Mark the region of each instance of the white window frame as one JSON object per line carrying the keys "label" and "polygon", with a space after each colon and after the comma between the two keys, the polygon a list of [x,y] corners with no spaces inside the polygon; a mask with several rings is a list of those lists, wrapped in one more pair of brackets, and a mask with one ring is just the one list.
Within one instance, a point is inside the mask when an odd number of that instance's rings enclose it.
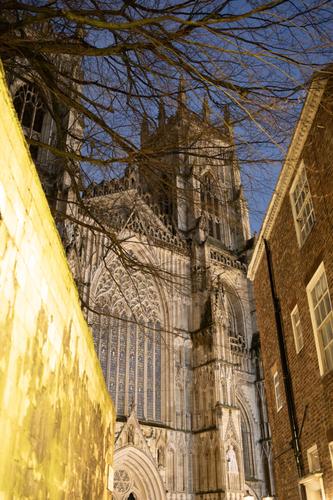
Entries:
{"label": "white window frame", "polygon": [[[297,239],[299,247],[303,245],[311,231],[312,228],[315,222],[315,217],[311,194],[306,172],[305,164],[302,160],[293,182],[289,193]],[[304,199],[298,210],[297,206],[297,200],[295,200],[295,191],[299,186],[303,172],[305,180],[299,193],[305,192]],[[305,217],[305,223],[304,220],[304,212],[309,212]],[[303,190],[305,186],[307,190]]]}
{"label": "white window frame", "polygon": [[[325,270],[324,263],[322,262],[314,274],[306,288],[314,336],[318,359],[320,374],[323,375],[333,369],[333,362],[329,365],[326,355],[326,349],[330,354],[327,356],[332,356],[331,351],[333,348],[333,339],[329,341],[325,347],[323,344],[320,331],[323,327],[323,326],[328,324],[333,325],[333,312],[332,303]],[[322,277],[324,277],[326,289],[322,297],[327,294],[327,299],[323,305],[325,308],[329,307],[330,309],[321,323],[317,326],[316,313],[317,306],[321,303],[321,300],[314,306],[312,292],[319,283]]]}
{"label": "white window frame", "polygon": [[295,349],[297,354],[301,351],[304,346],[304,343],[302,327],[300,317],[298,305],[296,304],[294,308],[291,313],[291,320],[294,338],[295,345]]}
{"label": "white window frame", "polygon": [[277,412],[279,412],[283,406],[282,397],[281,386],[280,382],[279,373],[277,369],[273,374],[273,381],[275,397]]}
{"label": "white window frame", "polygon": [[[307,456],[309,471],[309,473],[313,473],[318,472],[321,470],[319,456],[317,444],[315,444],[308,449],[307,450]],[[315,467],[314,460],[314,455],[317,455],[318,467]]]}

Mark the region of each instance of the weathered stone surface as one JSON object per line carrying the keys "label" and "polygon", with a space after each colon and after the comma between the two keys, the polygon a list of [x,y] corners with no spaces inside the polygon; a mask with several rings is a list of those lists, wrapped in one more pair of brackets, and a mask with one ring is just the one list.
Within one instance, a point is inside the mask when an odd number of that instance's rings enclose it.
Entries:
{"label": "weathered stone surface", "polygon": [[112,461],[115,415],[94,348],[91,334],[81,312],[78,296],[50,211],[13,110],[1,69],[0,95],[0,298],[0,417],[1,439],[0,468],[0,498],[55,499],[94,499],[111,498],[111,493],[107,491],[107,470]]}

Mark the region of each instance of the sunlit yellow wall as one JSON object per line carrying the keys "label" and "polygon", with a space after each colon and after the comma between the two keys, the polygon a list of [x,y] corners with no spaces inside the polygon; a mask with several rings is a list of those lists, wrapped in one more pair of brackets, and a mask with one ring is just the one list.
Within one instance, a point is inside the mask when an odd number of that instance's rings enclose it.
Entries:
{"label": "sunlit yellow wall", "polygon": [[112,460],[115,415],[94,349],[91,334],[81,312],[77,292],[70,273],[62,247],[33,163],[30,158],[5,85],[2,68],[0,68],[0,327],[0,499],[94,499],[111,498],[111,494],[107,492],[107,469]]}

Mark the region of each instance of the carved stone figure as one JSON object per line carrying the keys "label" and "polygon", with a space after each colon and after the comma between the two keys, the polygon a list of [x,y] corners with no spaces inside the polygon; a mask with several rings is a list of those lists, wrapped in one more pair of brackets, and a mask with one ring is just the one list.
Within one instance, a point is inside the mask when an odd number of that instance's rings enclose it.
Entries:
{"label": "carved stone figure", "polygon": [[162,446],[158,448],[157,453],[157,459],[159,467],[165,467],[165,451],[163,447]]}
{"label": "carved stone figure", "polygon": [[229,445],[226,455],[227,465],[228,472],[234,474],[238,474],[238,467],[237,458],[233,445]]}
{"label": "carved stone figure", "polygon": [[131,424],[128,429],[128,444],[134,444],[134,428]]}

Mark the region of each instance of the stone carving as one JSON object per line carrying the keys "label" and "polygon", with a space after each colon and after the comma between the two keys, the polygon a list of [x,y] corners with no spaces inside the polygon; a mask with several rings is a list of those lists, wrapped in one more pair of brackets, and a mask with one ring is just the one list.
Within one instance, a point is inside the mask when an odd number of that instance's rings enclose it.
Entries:
{"label": "stone carving", "polygon": [[157,452],[157,456],[158,466],[161,467],[165,467],[165,451],[163,447],[162,446],[158,448]]}
{"label": "stone carving", "polygon": [[226,456],[227,465],[228,479],[228,483],[229,489],[238,489],[239,487],[239,471],[237,457],[236,453],[232,444],[230,444],[227,451]]}
{"label": "stone carving", "polygon": [[210,253],[210,259],[218,262],[227,267],[235,268],[236,269],[240,270],[245,273],[247,272],[247,265],[238,260],[234,258],[230,258],[230,256],[217,251],[211,250]]}
{"label": "stone carving", "polygon": [[204,236],[207,236],[208,232],[208,220],[207,216],[205,212],[202,212],[201,216],[199,218],[199,229],[203,232]]}
{"label": "stone carving", "polygon": [[128,428],[128,443],[130,444],[134,444],[134,429],[133,425],[130,425]]}
{"label": "stone carving", "polygon": [[114,478],[114,489],[120,493],[126,493],[129,489],[131,484],[130,479],[128,473],[124,470],[123,469],[115,471]]}
{"label": "stone carving", "polygon": [[226,310],[225,303],[225,297],[224,288],[219,274],[215,279],[212,285],[212,297],[213,315],[213,319],[215,323],[222,323],[226,316],[225,311]]}
{"label": "stone carving", "polygon": [[236,454],[232,444],[230,445],[229,446],[226,455],[227,464],[228,470],[229,473],[238,474],[238,466]]}

